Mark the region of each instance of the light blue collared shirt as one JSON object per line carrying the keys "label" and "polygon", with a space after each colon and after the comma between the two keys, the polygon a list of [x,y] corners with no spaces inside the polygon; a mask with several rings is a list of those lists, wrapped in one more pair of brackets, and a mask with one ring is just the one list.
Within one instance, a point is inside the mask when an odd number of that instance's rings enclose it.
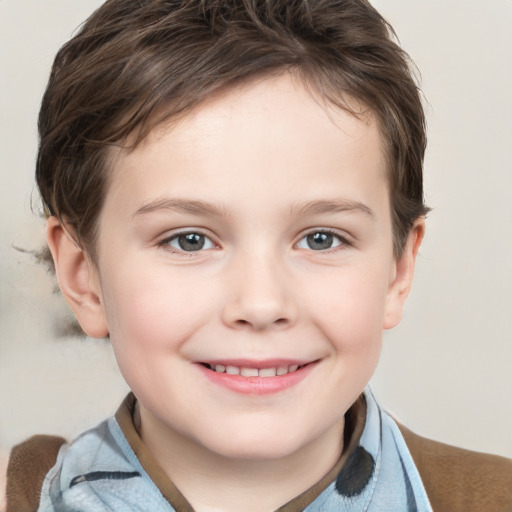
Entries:
{"label": "light blue collared shirt", "polygon": [[[142,466],[131,448],[115,418],[111,418],[95,428],[84,433],[72,443],[63,445],[60,450],[56,464],[49,472],[44,480],[38,512],[177,512],[163,496]],[[304,511],[312,512],[433,512],[417,469],[396,422],[379,406],[370,390],[366,389],[364,393],[367,405],[365,426],[358,446],[336,478]],[[347,473],[361,475],[358,487],[347,485]]]}

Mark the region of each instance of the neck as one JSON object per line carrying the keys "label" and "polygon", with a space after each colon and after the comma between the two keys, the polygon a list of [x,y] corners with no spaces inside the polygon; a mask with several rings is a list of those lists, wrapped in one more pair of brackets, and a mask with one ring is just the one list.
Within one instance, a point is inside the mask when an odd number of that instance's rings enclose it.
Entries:
{"label": "neck", "polygon": [[218,454],[165,427],[141,411],[140,435],[144,443],[168,477],[198,512],[233,511],[260,512],[274,510],[299,495],[322,479],[336,463],[343,449],[343,434],[344,422],[333,425],[329,430],[296,451],[283,457],[258,459],[235,459]]}

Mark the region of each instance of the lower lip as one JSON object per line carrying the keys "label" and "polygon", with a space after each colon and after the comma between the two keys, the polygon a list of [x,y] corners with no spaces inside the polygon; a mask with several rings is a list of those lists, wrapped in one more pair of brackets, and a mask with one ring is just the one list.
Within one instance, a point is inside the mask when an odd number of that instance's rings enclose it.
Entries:
{"label": "lower lip", "polygon": [[310,363],[295,371],[284,375],[272,377],[245,377],[238,375],[232,375],[225,373],[220,373],[209,369],[200,364],[197,365],[207,379],[216,384],[241,394],[262,395],[277,393],[293,387],[304,379],[312,370],[316,363]]}

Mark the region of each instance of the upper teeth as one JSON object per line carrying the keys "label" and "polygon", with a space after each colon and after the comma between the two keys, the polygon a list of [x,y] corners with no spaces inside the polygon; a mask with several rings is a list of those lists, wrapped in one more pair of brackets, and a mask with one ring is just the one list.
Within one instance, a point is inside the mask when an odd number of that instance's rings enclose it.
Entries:
{"label": "upper teeth", "polygon": [[231,365],[226,365],[218,364],[216,365],[209,365],[211,369],[219,373],[226,373],[230,375],[240,375],[246,377],[270,377],[281,376],[295,371],[300,367],[297,365],[281,366],[269,368],[262,368],[262,369],[243,367],[239,367]]}

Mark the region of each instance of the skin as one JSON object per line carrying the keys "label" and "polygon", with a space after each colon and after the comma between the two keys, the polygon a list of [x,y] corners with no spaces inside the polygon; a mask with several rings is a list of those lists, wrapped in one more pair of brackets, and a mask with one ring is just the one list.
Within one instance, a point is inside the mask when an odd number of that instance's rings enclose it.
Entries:
{"label": "skin", "polygon": [[[49,219],[47,233],[61,287],[86,333],[98,337],[109,334],[121,372],[138,399],[143,441],[169,476],[197,510],[259,510],[273,510],[317,482],[334,464],[342,451],[343,415],[366,386],[378,362],[383,332],[399,323],[412,278],[415,257],[425,230],[423,218],[416,221],[400,260],[394,258],[389,194],[380,133],[373,116],[358,118],[333,107],[326,107],[289,74],[245,84],[214,97],[176,123],[156,128],[136,150],[117,154],[106,201],[100,216],[96,263],[76,246],[71,235],[55,218]],[[309,363],[304,378],[282,390],[260,394],[257,383],[247,392],[236,391],[211,380],[201,363],[242,360],[246,366],[259,367],[278,361]],[[183,250],[183,233],[196,233],[205,246],[199,251]],[[325,245],[311,244],[314,233],[318,239],[327,234]]]}

